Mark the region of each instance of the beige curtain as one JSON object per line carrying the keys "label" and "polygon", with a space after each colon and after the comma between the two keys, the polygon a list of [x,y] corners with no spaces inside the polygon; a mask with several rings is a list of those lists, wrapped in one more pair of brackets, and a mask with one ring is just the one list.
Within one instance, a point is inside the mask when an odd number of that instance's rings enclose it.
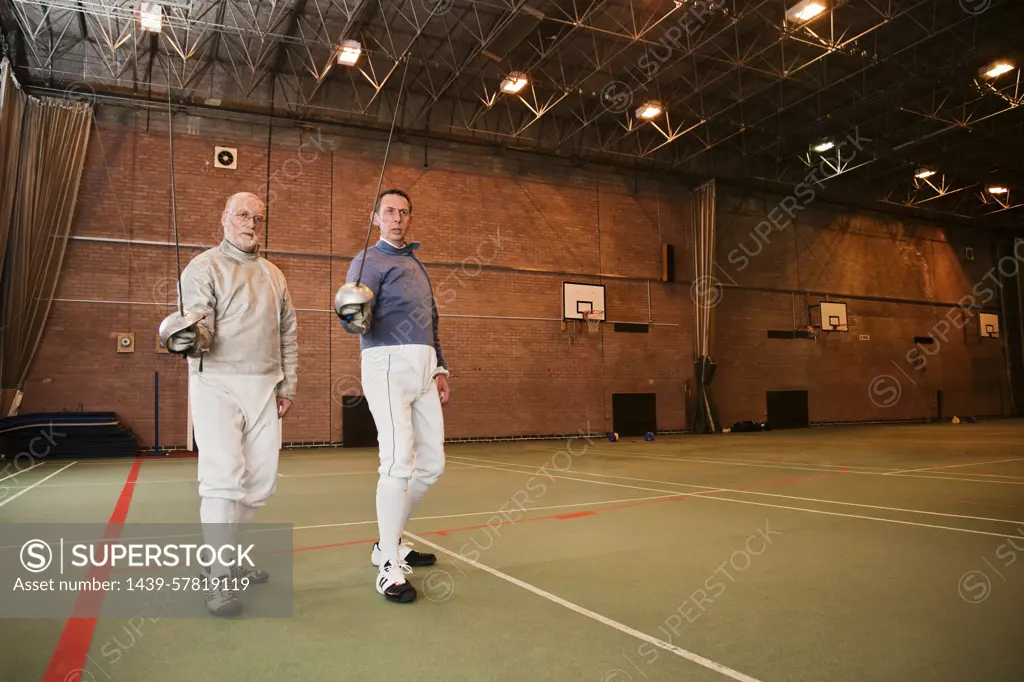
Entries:
{"label": "beige curtain", "polygon": [[19,87],[5,58],[2,68],[2,93],[0,97],[0,201],[0,324],[0,378],[2,382],[0,417],[6,417],[18,400],[44,328],[59,277],[76,203],[92,121],[92,108],[90,103],[27,96]]}
{"label": "beige curtain", "polygon": [[694,412],[691,422],[691,430],[697,433],[714,433],[719,431],[718,416],[710,386],[714,375],[716,364],[713,358],[715,319],[716,308],[722,299],[722,286],[717,277],[716,264],[716,196],[714,180],[710,180],[697,188],[693,194],[692,212],[694,280],[691,290],[694,307],[695,330],[694,345],[694,361],[696,386]]}
{"label": "beige curtain", "polygon": [[20,157],[21,129],[27,98],[18,89],[12,76],[10,62],[5,57],[0,66],[0,276],[2,276],[4,259],[11,222],[11,216],[15,193],[13,189],[16,184],[18,165]]}

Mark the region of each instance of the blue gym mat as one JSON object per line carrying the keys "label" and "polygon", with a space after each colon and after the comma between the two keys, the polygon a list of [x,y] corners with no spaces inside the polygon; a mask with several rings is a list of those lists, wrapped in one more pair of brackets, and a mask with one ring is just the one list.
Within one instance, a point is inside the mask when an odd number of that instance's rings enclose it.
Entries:
{"label": "blue gym mat", "polygon": [[73,459],[127,457],[137,457],[140,448],[137,438],[128,428],[121,425],[116,414],[112,412],[75,412],[64,411],[25,414],[0,420],[0,453],[6,459],[31,457],[35,459]]}

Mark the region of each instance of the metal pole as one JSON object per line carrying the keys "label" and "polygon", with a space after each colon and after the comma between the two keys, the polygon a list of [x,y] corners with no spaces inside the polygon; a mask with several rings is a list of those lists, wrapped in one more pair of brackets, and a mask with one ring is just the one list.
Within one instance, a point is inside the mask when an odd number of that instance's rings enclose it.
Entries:
{"label": "metal pole", "polygon": [[155,431],[153,452],[154,456],[159,454],[159,371],[154,371],[154,411]]}

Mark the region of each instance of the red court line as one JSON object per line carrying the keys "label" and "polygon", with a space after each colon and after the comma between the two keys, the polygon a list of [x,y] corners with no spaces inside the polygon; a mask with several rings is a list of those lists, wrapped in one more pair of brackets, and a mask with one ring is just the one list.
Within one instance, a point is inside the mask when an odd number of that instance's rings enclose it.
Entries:
{"label": "red court line", "polygon": [[[106,592],[83,590],[79,594],[70,617],[66,623],[41,682],[66,682],[71,679],[79,679],[83,670]],[[131,502],[142,461],[142,457],[136,457],[104,532],[104,539],[115,539],[120,537]],[[108,580],[110,572],[110,566],[98,568],[94,567],[89,572],[88,579]]]}
{"label": "red court line", "polygon": [[[418,533],[423,536],[435,535],[446,537],[453,533],[469,531],[499,526],[551,520],[570,520],[595,516],[601,513],[628,508],[683,501],[687,498],[711,494],[720,491],[711,490],[698,492],[684,492],[658,499],[638,501],[605,506],[590,510],[549,515],[523,519],[510,520],[498,510],[493,515],[502,517],[502,521],[476,525],[455,527]],[[322,550],[377,542],[378,537],[364,539],[270,551],[255,554],[251,556],[268,556]],[[828,477],[845,472],[845,467],[843,471],[827,472],[813,475],[793,477],[788,476],[761,482],[736,489],[745,491],[750,489],[778,484],[788,484],[806,480]],[[124,502],[124,508],[118,523],[123,523],[134,485],[131,474],[118,503],[119,508]],[[140,567],[112,570],[108,566],[104,572],[104,580],[112,573],[127,573],[148,570]],[[89,627],[89,636],[82,649],[81,657],[83,661],[91,643],[92,629],[95,625],[94,617]],[[66,682],[64,678],[47,678],[42,682]],[[115,514],[111,518],[112,524],[119,510],[115,508]],[[517,511],[526,512],[527,509],[519,507]]]}
{"label": "red court line", "polygon": [[[450,528],[417,533],[422,536],[434,535],[447,537],[449,534],[499,526],[551,520],[569,520],[594,516],[604,512],[634,507],[683,501],[687,498],[711,494],[718,490],[690,493],[684,492],[664,498],[605,506],[585,511],[556,514],[516,520],[508,520],[499,512],[495,512],[495,516],[503,516],[500,522]],[[376,542],[377,538],[358,540],[295,548],[291,550],[283,550],[268,552],[261,555],[267,555],[327,549]],[[738,489],[743,490],[771,485],[777,483],[793,483],[798,481],[829,477],[839,472],[828,472],[823,474],[775,479]],[[528,511],[522,508],[516,509],[520,511]]]}

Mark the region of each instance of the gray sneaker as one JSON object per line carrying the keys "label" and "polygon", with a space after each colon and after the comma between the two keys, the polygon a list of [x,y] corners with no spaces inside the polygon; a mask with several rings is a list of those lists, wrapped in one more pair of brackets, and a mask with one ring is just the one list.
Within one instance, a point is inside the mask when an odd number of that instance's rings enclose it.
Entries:
{"label": "gray sneaker", "polygon": [[252,568],[241,566],[237,566],[232,568],[232,576],[240,582],[244,579],[248,580],[249,584],[266,584],[269,580],[269,575],[266,571],[256,568]]}
{"label": "gray sneaker", "polygon": [[205,596],[205,600],[207,608],[213,615],[220,617],[234,617],[239,615],[242,611],[242,604],[235,594],[234,590],[219,588],[215,588],[206,592]]}

